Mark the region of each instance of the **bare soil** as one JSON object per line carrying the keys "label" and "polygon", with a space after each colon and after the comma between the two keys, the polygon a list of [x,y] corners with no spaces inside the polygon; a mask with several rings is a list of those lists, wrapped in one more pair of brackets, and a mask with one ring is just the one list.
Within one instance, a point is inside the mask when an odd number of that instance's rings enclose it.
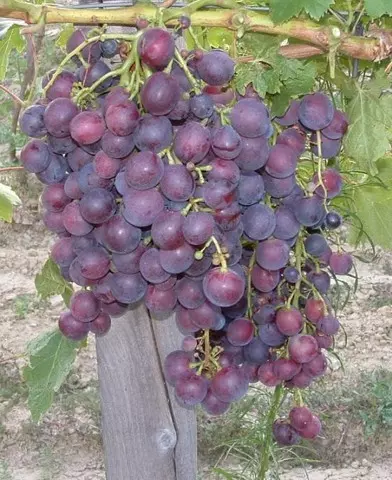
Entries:
{"label": "bare soil", "polygon": [[[0,438],[0,480],[104,480],[103,452],[101,444],[94,341],[90,340],[87,348],[79,355],[73,372],[57,397],[53,407],[40,424],[32,424],[27,405],[25,387],[21,378],[21,369],[26,361],[24,355],[26,343],[42,332],[54,327],[59,313],[63,307],[61,297],[55,297],[47,302],[40,301],[35,294],[34,279],[47,257],[52,239],[36,216],[37,209],[33,202],[30,207],[16,214],[17,222],[12,225],[0,225]],[[343,348],[344,335],[339,336],[338,353],[346,368],[344,373],[337,359],[331,358],[333,371],[323,385],[328,395],[334,394],[335,389],[353,385],[363,372],[368,372],[382,368],[392,371],[392,255],[381,252],[375,263],[357,263],[361,286],[341,317],[348,337],[347,347]],[[302,468],[284,472],[281,478],[285,480],[355,480],[361,478],[369,480],[392,479],[392,463],[390,456],[392,437],[387,436],[376,442],[365,438],[360,425],[350,423],[343,409],[340,420],[326,429],[318,447],[334,468],[310,467],[307,478]]]}

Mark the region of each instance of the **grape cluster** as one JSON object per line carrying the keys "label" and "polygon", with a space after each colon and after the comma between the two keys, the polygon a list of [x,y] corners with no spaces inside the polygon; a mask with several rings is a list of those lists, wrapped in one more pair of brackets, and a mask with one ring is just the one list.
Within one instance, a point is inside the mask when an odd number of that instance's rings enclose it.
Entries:
{"label": "grape cluster", "polygon": [[[50,253],[65,278],[83,287],[71,297],[70,310],[60,315],[59,328],[68,339],[81,340],[90,332],[101,335],[110,330],[111,318],[123,314],[128,307],[142,301],[152,315],[160,319],[174,311],[178,328],[184,335],[182,348],[167,355],[163,370],[181,405],[189,408],[199,404],[213,416],[227,411],[231,403],[244,396],[252,382],[298,390],[307,387],[327,370],[326,352],[340,327],[327,296],[332,276],[349,274],[353,259],[338,246],[333,252],[326,240],[336,238],[334,231],[342,224],[342,217],[330,208],[330,201],[342,191],[343,178],[330,159],[338,155],[348,121],[324,93],[315,92],[293,101],[284,115],[271,119],[267,107],[250,85],[242,96],[231,87],[236,63],[223,50],[178,52],[172,34],[161,28],[142,29],[130,52],[137,58],[130,70],[117,75],[101,58],[115,55],[120,45],[113,39],[88,43],[88,33],[76,29],[66,46],[78,67],[76,71],[51,72],[44,80],[45,98],[25,110],[20,121],[21,130],[33,138],[21,151],[21,162],[46,185],[42,197],[44,225],[59,236]],[[320,431],[320,421],[301,402],[292,409],[288,420],[274,422],[274,436],[282,444],[293,444],[301,437],[314,438]],[[135,77],[140,83],[135,93]]]}

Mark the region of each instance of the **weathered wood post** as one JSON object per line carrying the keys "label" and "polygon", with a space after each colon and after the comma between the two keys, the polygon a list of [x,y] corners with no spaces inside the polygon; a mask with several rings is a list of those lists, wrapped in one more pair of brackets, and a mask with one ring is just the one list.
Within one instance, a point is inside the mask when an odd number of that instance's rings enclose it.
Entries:
{"label": "weathered wood post", "polygon": [[[196,480],[196,422],[194,412],[183,409],[176,402],[172,393],[172,389],[167,387],[163,377],[162,366],[165,356],[171,351],[180,347],[181,336],[176,327],[173,316],[163,321],[152,320],[143,305],[114,320],[110,332],[105,337],[97,339],[97,350],[98,370],[102,417],[102,431],[105,454],[106,480]],[[105,0],[100,3],[110,3],[111,0]]]}

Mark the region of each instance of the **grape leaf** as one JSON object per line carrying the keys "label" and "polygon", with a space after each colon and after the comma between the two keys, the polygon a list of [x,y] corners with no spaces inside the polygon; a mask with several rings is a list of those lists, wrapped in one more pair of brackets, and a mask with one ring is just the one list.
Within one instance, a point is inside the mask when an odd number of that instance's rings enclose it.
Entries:
{"label": "grape leaf", "polygon": [[[373,243],[387,249],[392,248],[392,190],[375,185],[364,185],[355,189],[353,197],[353,205],[355,209],[355,213],[360,220],[362,224],[363,229],[370,238]],[[355,238],[359,231],[352,229],[352,239],[356,240]]]}
{"label": "grape leaf", "polygon": [[50,407],[53,401],[54,393],[57,392],[69,373],[76,357],[77,350],[82,343],[69,340],[65,337],[57,330],[54,331],[45,333],[30,343],[27,348],[29,356],[29,365],[24,368],[23,375],[29,388],[28,403],[33,420],[37,422],[41,417]]}
{"label": "grape leaf", "polygon": [[391,0],[364,0],[364,4],[366,11],[371,18],[378,18],[386,14],[392,16],[392,4]]}
{"label": "grape leaf", "polygon": [[13,205],[21,205],[21,200],[13,190],[8,186],[0,183],[0,220],[5,220],[3,221],[12,222]]}
{"label": "grape leaf", "polygon": [[11,52],[15,48],[19,54],[23,51],[25,45],[25,41],[20,32],[20,26],[16,25],[12,25],[8,30],[4,37],[0,42],[0,81],[4,80],[6,73],[8,65]]}
{"label": "grape leaf", "polygon": [[37,274],[35,278],[35,284],[38,294],[44,299],[56,295],[62,295],[64,302],[68,305],[73,292],[72,285],[62,277],[59,267],[49,258],[44,265],[40,273]]}
{"label": "grape leaf", "polygon": [[235,33],[234,31],[222,28],[207,28],[206,33],[207,41],[210,48],[222,48],[226,50],[231,50],[235,42]]}
{"label": "grape leaf", "polygon": [[317,74],[317,70],[315,66],[312,62],[304,63],[300,62],[301,66],[296,72],[296,76],[287,79],[282,82],[279,95],[275,95],[272,97],[271,112],[271,117],[282,115],[286,110],[291,99],[303,95],[312,91]]}
{"label": "grape leaf", "polygon": [[260,96],[264,97],[267,91],[267,85],[265,77],[265,67],[258,63],[247,63],[242,64],[238,64],[236,68],[236,72],[234,80],[236,90],[242,95],[244,95],[247,86],[252,83],[253,87]]}
{"label": "grape leaf", "polygon": [[313,18],[317,20],[322,17],[327,10],[334,2],[334,0],[270,0],[269,2],[271,9],[271,16],[274,23],[282,23],[290,19],[299,15],[304,10]]}
{"label": "grape leaf", "polygon": [[387,130],[385,126],[389,124],[388,111],[389,100],[381,100],[371,88],[364,89],[357,87],[357,91],[348,104],[346,111],[350,123],[347,135],[344,140],[345,153],[357,161],[357,168],[375,175],[377,172],[376,161],[383,156],[390,147]]}
{"label": "grape leaf", "polygon": [[56,45],[60,47],[65,47],[67,43],[68,40],[74,31],[74,27],[73,24],[65,24],[63,27],[61,32],[56,41]]}
{"label": "grape leaf", "polygon": [[[237,65],[236,70],[235,85],[239,92],[243,94],[247,85],[251,83],[259,95],[263,98],[267,93],[272,95],[273,110],[272,114],[281,113],[286,109],[290,98],[302,94],[309,92],[312,88],[316,77],[316,68],[312,63],[283,57],[279,52],[281,42],[280,38],[258,33],[247,33],[243,38],[241,44],[242,53],[247,54],[252,54],[255,58],[254,62],[246,63],[241,63]],[[275,94],[286,91],[282,97],[275,95]]]}
{"label": "grape leaf", "polygon": [[0,193],[0,220],[2,220],[10,223],[12,221],[13,207],[13,206],[9,199],[5,196]]}

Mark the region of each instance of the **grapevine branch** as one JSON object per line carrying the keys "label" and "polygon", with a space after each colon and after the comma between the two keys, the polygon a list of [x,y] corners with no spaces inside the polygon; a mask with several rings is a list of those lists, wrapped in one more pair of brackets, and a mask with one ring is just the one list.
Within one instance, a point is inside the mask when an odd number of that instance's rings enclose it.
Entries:
{"label": "grapevine branch", "polygon": [[[306,42],[301,53],[301,48],[297,45],[282,49],[282,54],[299,58],[320,53],[326,52],[338,42],[337,51],[350,57],[367,60],[378,61],[389,57],[392,53],[392,31],[386,30],[381,30],[371,33],[374,37],[359,37],[342,32],[337,26],[323,26],[309,20],[297,19],[276,26],[267,13],[232,8],[235,2],[229,0],[197,0],[183,8],[165,8],[162,14],[163,21],[169,27],[178,26],[178,18],[182,15],[190,15],[193,26],[216,27],[223,27],[231,30],[246,29],[244,30],[283,36]],[[131,7],[95,10],[63,8],[52,5],[37,5],[21,0],[0,0],[0,16],[13,19],[21,19],[30,24],[38,23],[44,13],[47,23],[73,23],[91,25],[105,24],[135,26],[141,16],[150,22],[155,22],[158,8],[152,5],[138,4]],[[221,7],[216,10],[198,10],[207,6]]]}

